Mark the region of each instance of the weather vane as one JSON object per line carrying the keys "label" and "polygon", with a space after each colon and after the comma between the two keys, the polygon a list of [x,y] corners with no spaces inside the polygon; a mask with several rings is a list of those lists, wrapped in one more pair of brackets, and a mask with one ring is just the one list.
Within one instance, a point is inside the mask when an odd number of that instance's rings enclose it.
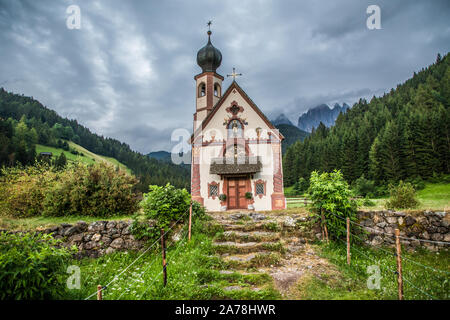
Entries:
{"label": "weather vane", "polygon": [[210,27],[212,23],[212,22],[210,19],[207,24],[208,28],[208,31],[210,31]]}
{"label": "weather vane", "polygon": [[229,76],[233,77],[233,81],[235,81],[235,78],[238,76],[242,76],[242,73],[237,73],[236,74],[235,69],[233,66],[233,70],[232,74],[227,74],[227,77],[231,77]]}

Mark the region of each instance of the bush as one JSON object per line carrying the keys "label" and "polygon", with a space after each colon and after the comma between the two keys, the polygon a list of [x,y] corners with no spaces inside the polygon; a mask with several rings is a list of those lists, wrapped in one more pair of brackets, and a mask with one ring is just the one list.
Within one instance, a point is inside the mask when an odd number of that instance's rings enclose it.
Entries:
{"label": "bush", "polygon": [[133,187],[137,184],[137,179],[120,170],[116,171],[114,166],[110,165],[102,161],[92,165],[88,165],[81,163],[75,163],[70,165],[66,170],[61,173],[57,182],[49,189],[44,201],[44,209],[43,214],[49,216],[79,215],[90,216],[109,217],[115,215],[129,215],[134,213],[138,208],[138,200],[136,196],[133,192]]}
{"label": "bush", "polygon": [[3,214],[20,217],[27,217],[39,215],[55,216],[76,215],[97,216],[130,215],[138,209],[138,201],[136,196],[132,191],[138,180],[122,171],[116,171],[114,167],[103,162],[92,165],[88,165],[81,163],[69,163],[63,170],[57,171],[56,168],[45,163],[41,163],[25,168],[15,168],[3,169],[0,181],[0,209]]}
{"label": "bush", "polygon": [[349,217],[352,221],[356,220],[356,202],[350,199],[351,193],[348,184],[344,179],[340,171],[336,170],[330,173],[325,172],[320,174],[314,170],[311,174],[309,192],[313,205],[314,210],[318,215],[319,220],[322,212],[325,217],[327,228],[331,233],[332,236],[339,237],[346,234],[346,223],[345,218]]}
{"label": "bush", "polygon": [[390,194],[390,198],[386,201],[385,206],[388,209],[399,209],[416,208],[420,204],[416,197],[416,192],[414,188],[411,183],[400,181],[397,186],[390,184],[389,187]]}
{"label": "bush", "polygon": [[57,178],[57,174],[54,167],[45,162],[40,162],[35,166],[3,168],[1,171],[0,182],[0,214],[9,216],[26,217],[41,215],[44,209],[43,202],[48,190],[52,184],[56,183]]}
{"label": "bush", "polygon": [[356,195],[365,197],[365,196],[369,195],[373,195],[375,192],[375,186],[374,181],[366,179],[364,175],[364,173],[360,178],[356,179],[353,183],[353,189]]}
{"label": "bush", "polygon": [[[149,193],[144,194],[144,198],[141,202],[140,205],[144,213],[144,217],[137,215],[134,218],[131,231],[134,236],[140,239],[146,237],[152,240],[159,237],[160,229],[163,228],[170,234],[169,226],[173,223],[179,221],[179,223],[186,221],[189,217],[188,210],[189,212],[191,198],[186,189],[177,189],[169,183],[165,186],[159,186],[153,185],[149,186]],[[193,223],[198,220],[205,220],[207,217],[205,208],[195,201],[192,202],[192,217]],[[151,226],[147,223],[149,219],[155,220],[157,225]]]}
{"label": "bush", "polygon": [[295,195],[299,195],[304,193],[304,192],[308,190],[309,186],[309,182],[305,179],[302,177],[301,176],[295,184],[294,183],[293,189],[295,193]]}
{"label": "bush", "polygon": [[65,290],[65,280],[67,276],[66,270],[71,257],[70,253],[67,249],[54,247],[58,244],[58,241],[53,239],[50,235],[32,234],[8,234],[2,231],[0,234],[0,297],[2,300],[11,299],[17,300],[22,299],[58,299],[62,297]]}
{"label": "bush", "polygon": [[153,185],[149,186],[149,193],[144,194],[144,198],[141,202],[140,205],[147,219],[156,219],[158,227],[163,228],[168,227],[170,223],[178,220],[181,218],[185,219],[188,217],[187,213],[190,206],[190,196],[186,189],[177,189],[169,183],[165,186],[161,186]]}

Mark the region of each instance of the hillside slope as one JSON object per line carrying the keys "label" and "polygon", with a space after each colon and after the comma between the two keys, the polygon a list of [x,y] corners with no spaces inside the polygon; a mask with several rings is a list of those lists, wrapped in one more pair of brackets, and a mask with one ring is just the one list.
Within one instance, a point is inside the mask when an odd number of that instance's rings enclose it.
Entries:
{"label": "hillside slope", "polygon": [[61,148],[36,144],[36,154],[40,154],[42,152],[52,152],[53,157],[57,157],[64,152],[64,154],[69,161],[80,161],[87,164],[92,164],[99,161],[103,161],[115,166],[117,166],[131,174],[132,172],[129,168],[114,158],[98,155],[84,148],[73,142],[68,141],[69,147],[79,153],[78,155],[74,154],[70,151],[65,150]]}
{"label": "hillside slope", "polygon": [[[164,185],[168,182],[177,187],[190,189],[190,170],[185,166],[178,166],[174,164],[154,159],[133,150],[126,144],[115,139],[107,138],[93,133],[87,128],[81,125],[74,119],[63,118],[54,111],[44,106],[38,101],[30,97],[8,92],[0,87],[0,140],[5,147],[0,149],[0,164],[12,165],[16,162],[27,164],[34,162],[36,144],[58,147],[58,143],[62,140],[69,140],[99,156],[115,159],[130,169],[139,179],[138,189],[147,193],[149,184]],[[16,128],[20,131],[18,136]]]}

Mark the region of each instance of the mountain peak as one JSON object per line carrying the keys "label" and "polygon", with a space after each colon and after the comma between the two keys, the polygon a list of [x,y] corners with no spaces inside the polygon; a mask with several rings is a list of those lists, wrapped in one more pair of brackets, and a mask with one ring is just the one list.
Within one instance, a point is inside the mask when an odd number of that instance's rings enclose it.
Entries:
{"label": "mountain peak", "polygon": [[273,125],[278,126],[276,125],[285,124],[293,125],[293,123],[286,117],[284,113],[281,113],[276,119],[271,121]]}
{"label": "mountain peak", "polygon": [[333,125],[336,119],[341,112],[344,112],[350,108],[345,102],[342,106],[338,103],[335,103],[332,109],[326,104],[320,104],[310,109],[305,113],[300,116],[298,120],[298,128],[305,131],[310,132],[315,128],[322,122],[325,126],[329,127]]}

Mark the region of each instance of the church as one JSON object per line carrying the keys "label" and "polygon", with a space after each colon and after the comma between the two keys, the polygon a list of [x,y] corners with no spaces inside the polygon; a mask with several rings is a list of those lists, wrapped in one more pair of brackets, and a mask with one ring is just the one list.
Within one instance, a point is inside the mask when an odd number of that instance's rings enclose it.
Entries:
{"label": "church", "polygon": [[201,73],[195,76],[196,86],[196,109],[194,115],[193,133],[190,141],[192,149],[191,174],[191,188],[192,200],[199,202],[209,211],[220,211],[242,209],[259,210],[257,211],[286,209],[283,185],[281,144],[284,137],[268,119],[235,80],[238,75],[235,70],[229,75],[233,80],[227,89],[223,90],[223,83],[224,77],[216,72],[222,61],[222,53],[211,44],[211,31],[208,30],[208,43],[197,52],[197,63],[202,69]]}

